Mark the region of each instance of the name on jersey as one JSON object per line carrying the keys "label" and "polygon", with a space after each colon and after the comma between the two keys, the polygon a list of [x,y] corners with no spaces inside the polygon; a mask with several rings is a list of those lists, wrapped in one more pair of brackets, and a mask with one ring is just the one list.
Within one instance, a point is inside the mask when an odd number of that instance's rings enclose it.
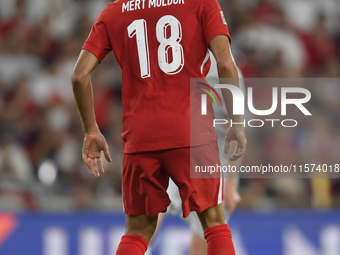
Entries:
{"label": "name on jersey", "polygon": [[122,4],[122,12],[130,11],[141,10],[146,8],[150,8],[163,7],[172,5],[177,4],[184,4],[184,0],[131,0]]}

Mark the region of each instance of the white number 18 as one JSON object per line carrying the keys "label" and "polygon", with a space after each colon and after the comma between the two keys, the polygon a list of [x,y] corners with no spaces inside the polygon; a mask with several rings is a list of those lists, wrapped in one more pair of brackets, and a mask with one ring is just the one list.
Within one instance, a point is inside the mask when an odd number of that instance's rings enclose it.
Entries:
{"label": "white number 18", "polygon": [[[173,75],[179,73],[183,69],[184,63],[183,46],[179,43],[182,39],[182,29],[181,24],[175,16],[167,15],[159,19],[156,25],[156,35],[157,39],[160,44],[158,50],[158,61],[160,69],[165,73],[169,75]],[[148,42],[147,31],[147,23],[143,18],[132,22],[127,29],[128,29],[128,34],[130,38],[136,36],[138,54],[140,67],[141,78],[147,78],[151,76],[150,71],[150,62]],[[170,30],[170,35],[168,35],[168,27]],[[172,62],[170,62],[170,56],[172,56]]]}

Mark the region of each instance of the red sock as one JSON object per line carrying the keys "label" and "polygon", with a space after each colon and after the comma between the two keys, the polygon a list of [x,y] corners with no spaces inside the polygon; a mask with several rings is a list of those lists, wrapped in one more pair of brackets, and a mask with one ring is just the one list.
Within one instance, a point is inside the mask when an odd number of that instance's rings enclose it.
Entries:
{"label": "red sock", "polygon": [[148,241],[143,238],[137,235],[124,235],[121,239],[120,243],[116,252],[116,255],[142,255],[146,252],[148,245]]}
{"label": "red sock", "polygon": [[228,224],[224,224],[224,225],[215,226],[208,229],[204,232],[204,236],[207,241],[208,249],[208,255],[235,255],[235,251],[232,239],[232,237]]}

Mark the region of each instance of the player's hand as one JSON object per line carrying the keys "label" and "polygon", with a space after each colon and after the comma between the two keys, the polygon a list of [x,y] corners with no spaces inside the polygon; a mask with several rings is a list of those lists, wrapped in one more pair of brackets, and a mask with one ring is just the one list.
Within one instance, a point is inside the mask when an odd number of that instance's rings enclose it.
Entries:
{"label": "player's hand", "polygon": [[112,160],[109,153],[109,148],[107,143],[104,137],[99,130],[98,131],[86,133],[85,135],[82,154],[83,161],[85,162],[89,170],[90,174],[96,177],[99,177],[99,173],[98,168],[102,174],[103,172],[104,174],[104,170],[102,162],[102,158],[101,156],[103,150],[106,159],[108,162],[112,162]]}
{"label": "player's hand", "polygon": [[224,200],[224,204],[227,210],[229,215],[231,215],[235,209],[237,205],[240,201],[241,200],[238,191],[232,188],[230,188],[226,187],[225,189]]}
{"label": "player's hand", "polygon": [[235,141],[237,142],[235,150],[231,156],[230,155],[229,160],[234,161],[238,159],[244,154],[246,147],[247,141],[245,136],[244,129],[242,126],[236,126],[232,127],[229,127],[226,134],[225,141],[225,153],[228,154],[231,142],[231,141]]}

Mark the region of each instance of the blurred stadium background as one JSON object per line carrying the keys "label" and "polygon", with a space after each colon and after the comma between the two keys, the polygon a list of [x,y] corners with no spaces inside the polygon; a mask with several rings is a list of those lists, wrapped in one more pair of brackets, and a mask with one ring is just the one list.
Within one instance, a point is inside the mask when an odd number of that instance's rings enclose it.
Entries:
{"label": "blurred stadium background", "polygon": [[[0,0],[0,211],[0,255],[18,254],[24,250],[26,254],[58,255],[77,254],[81,255],[100,254],[114,254],[115,248],[123,229],[124,219],[122,214],[121,183],[122,142],[120,137],[122,108],[120,99],[121,81],[121,72],[113,54],[109,54],[92,77],[95,99],[95,107],[98,124],[108,140],[113,163],[105,166],[106,172],[104,177],[97,179],[91,177],[81,159],[81,150],[83,137],[81,125],[73,97],[70,80],[75,62],[82,45],[98,15],[109,1],[105,0]],[[274,78],[328,77],[340,78],[340,0],[220,0],[233,40],[232,48],[237,63],[245,77]],[[241,179],[240,185],[241,203],[231,222],[239,255],[271,254],[300,255],[308,254],[340,255],[340,195],[340,179],[292,179]],[[298,164],[311,163],[312,159],[329,164],[339,163],[340,149],[340,83],[330,89],[319,87],[310,88],[313,96],[312,102],[316,113],[313,117],[314,125],[307,124],[296,130],[283,133],[262,129],[248,134],[249,145],[244,160],[246,165],[259,165],[266,162],[276,166],[286,162]],[[186,254],[190,237],[189,229],[177,217],[169,216],[157,242],[154,254]]]}

